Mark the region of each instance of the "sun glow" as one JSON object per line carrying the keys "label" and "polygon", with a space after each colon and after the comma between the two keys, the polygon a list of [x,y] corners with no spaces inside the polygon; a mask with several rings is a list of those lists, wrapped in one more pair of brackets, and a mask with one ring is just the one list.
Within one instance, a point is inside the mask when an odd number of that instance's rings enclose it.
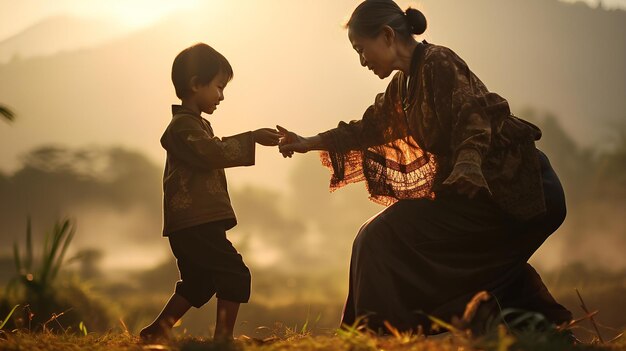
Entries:
{"label": "sun glow", "polygon": [[128,1],[108,3],[107,8],[111,11],[111,15],[127,26],[133,28],[138,28],[145,27],[157,21],[167,15],[178,11],[190,9],[200,2],[196,0],[165,1],[145,0],[136,0],[134,1]]}
{"label": "sun glow", "polygon": [[198,0],[180,0],[175,2],[163,0],[133,0],[131,1],[110,1],[99,3],[90,2],[88,6],[76,6],[73,10],[77,15],[81,15],[114,18],[127,27],[135,29],[149,26],[163,17],[175,12],[190,9],[201,2]]}

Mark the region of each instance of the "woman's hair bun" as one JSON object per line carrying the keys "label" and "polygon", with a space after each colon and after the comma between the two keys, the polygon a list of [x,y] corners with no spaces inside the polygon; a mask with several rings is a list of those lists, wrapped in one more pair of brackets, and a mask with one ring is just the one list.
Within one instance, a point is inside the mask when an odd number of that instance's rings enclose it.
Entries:
{"label": "woman's hair bun", "polygon": [[427,27],[427,21],[423,13],[416,9],[410,7],[404,12],[411,28],[413,34],[419,35],[424,33]]}

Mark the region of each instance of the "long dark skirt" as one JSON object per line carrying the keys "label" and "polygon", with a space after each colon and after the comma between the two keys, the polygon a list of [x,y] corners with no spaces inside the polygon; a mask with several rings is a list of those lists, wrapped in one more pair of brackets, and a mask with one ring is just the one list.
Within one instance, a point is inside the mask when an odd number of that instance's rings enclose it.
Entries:
{"label": "long dark skirt", "polygon": [[503,308],[517,308],[540,312],[556,324],[569,321],[573,315],[554,300],[536,272],[526,261],[538,248],[564,221],[566,211],[563,189],[546,156],[539,151],[547,209],[546,214],[525,223],[514,222],[505,215],[485,196],[470,199],[461,195],[441,194],[434,200],[420,199],[399,201],[372,218],[363,225],[354,241],[351,260],[349,291],[342,322],[351,325],[360,317],[366,317],[367,326],[373,330],[384,330],[383,322],[387,321],[400,330],[410,330],[422,326],[426,332],[430,329],[429,315],[448,320],[453,316],[462,316],[466,305],[477,292],[485,290],[493,294]]}

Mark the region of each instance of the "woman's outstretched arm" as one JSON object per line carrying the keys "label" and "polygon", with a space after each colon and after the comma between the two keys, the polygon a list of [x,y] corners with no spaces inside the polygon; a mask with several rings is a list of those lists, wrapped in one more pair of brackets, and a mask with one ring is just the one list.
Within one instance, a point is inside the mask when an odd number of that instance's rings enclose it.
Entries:
{"label": "woman's outstretched arm", "polygon": [[339,153],[347,153],[351,151],[361,151],[373,146],[385,144],[406,136],[408,131],[404,122],[405,115],[400,102],[400,98],[402,83],[402,76],[397,74],[392,80],[384,93],[377,94],[373,104],[367,108],[361,119],[348,122],[340,122],[337,127],[311,137],[302,137],[279,126],[276,127],[283,135],[283,141],[280,145],[281,151],[285,157],[290,157],[294,152],[303,153],[315,150]]}

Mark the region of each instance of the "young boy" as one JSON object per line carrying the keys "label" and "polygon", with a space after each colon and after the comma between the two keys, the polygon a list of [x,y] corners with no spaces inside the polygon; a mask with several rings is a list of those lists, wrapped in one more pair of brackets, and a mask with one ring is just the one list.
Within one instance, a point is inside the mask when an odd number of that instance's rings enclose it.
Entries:
{"label": "young boy", "polygon": [[214,339],[231,339],[240,303],[247,303],[250,293],[250,273],[241,256],[226,237],[226,231],[236,225],[236,218],[228,194],[224,168],[253,165],[255,160],[255,144],[277,146],[281,135],[276,130],[265,128],[220,139],[216,137],[209,122],[201,117],[201,113],[213,114],[219,104],[224,98],[223,90],[234,75],[227,59],[208,45],[200,43],[185,49],[175,57],[172,69],[172,79],[177,96],[182,100],[181,105],[172,106],[173,117],[161,139],[161,144],[167,152],[167,156],[163,181],[164,195],[164,223],[163,236],[169,237],[171,249],[176,258],[180,276],[175,291],[157,318],[139,333],[144,341],[167,336],[174,324],[193,306],[198,308],[205,304],[213,295],[217,295],[217,314]]}

